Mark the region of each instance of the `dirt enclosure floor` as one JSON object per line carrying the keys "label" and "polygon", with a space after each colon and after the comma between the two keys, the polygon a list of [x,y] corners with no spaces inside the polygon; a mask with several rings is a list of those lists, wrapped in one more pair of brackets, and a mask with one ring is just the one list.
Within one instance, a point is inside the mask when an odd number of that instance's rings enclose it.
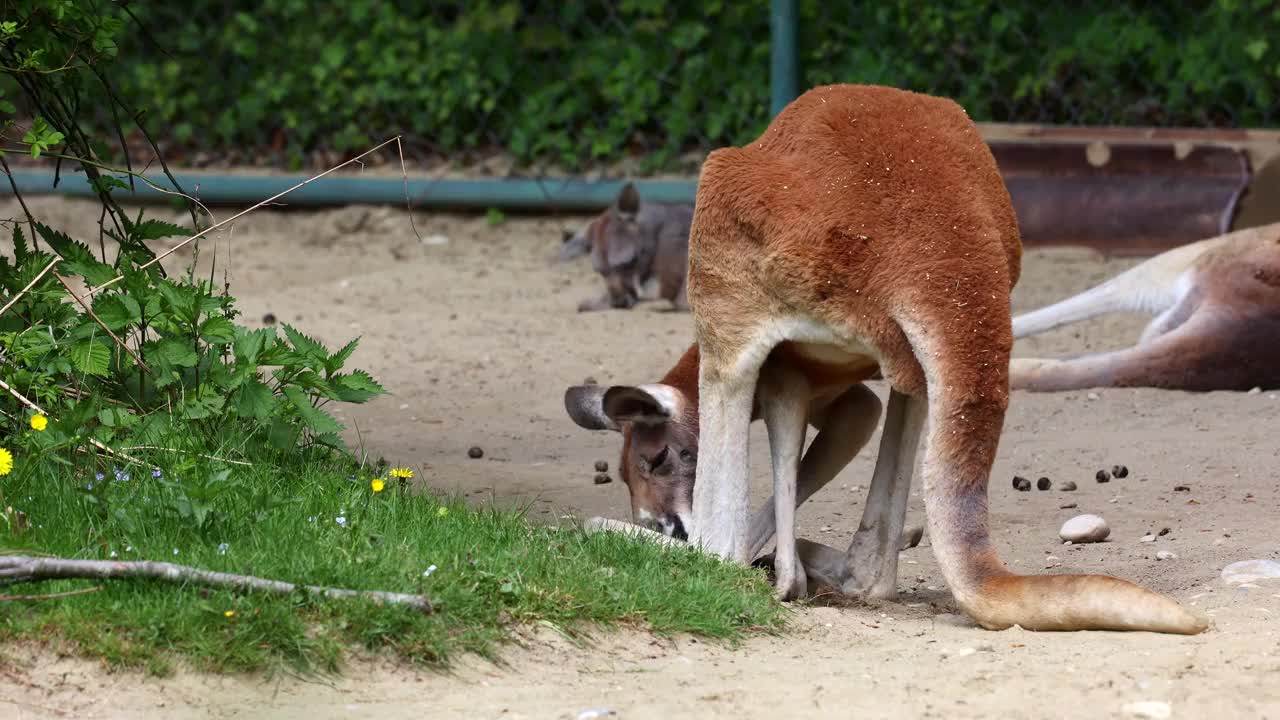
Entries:
{"label": "dirt enclosure floor", "polygon": [[[187,672],[161,681],[23,648],[4,648],[11,661],[0,675],[0,717],[151,718],[778,718],[782,717],[935,718],[1280,718],[1280,582],[1237,588],[1223,584],[1219,571],[1234,560],[1280,557],[1280,450],[1277,394],[1110,391],[1013,395],[990,491],[995,538],[1007,562],[1020,571],[1108,572],[1146,584],[1210,614],[1213,629],[1193,638],[1149,634],[990,632],[957,624],[928,541],[902,554],[899,601],[873,606],[800,608],[783,636],[755,638],[738,647],[634,632],[599,635],[584,649],[546,633],[534,633],[504,652],[506,668],[467,658],[448,676],[368,660],[355,661],[340,679],[206,677]],[[483,502],[532,501],[534,518],[554,521],[563,515],[629,517],[623,484],[593,485],[593,461],[607,459],[616,478],[618,438],[577,428],[562,410],[564,386],[584,381],[633,383],[656,380],[691,340],[691,318],[646,305],[632,311],[576,314],[575,304],[601,287],[583,258],[565,267],[550,264],[563,226],[580,218],[514,219],[492,228],[481,218],[417,213],[417,237],[402,211],[345,207],[321,212],[259,212],[219,239],[216,251],[251,326],[268,312],[332,344],[363,336],[351,364],[371,370],[394,394],[343,414],[371,454],[414,466],[424,483]],[[1135,263],[1072,249],[1028,250],[1013,306],[1022,311],[1065,297]],[[867,451],[800,510],[800,535],[841,547],[855,530],[875,456]],[[1064,354],[1114,347],[1135,339],[1143,320],[1119,315],[1019,342],[1014,354]],[[39,198],[32,208],[50,224],[85,239],[94,237],[97,214],[91,204]],[[1064,547],[1056,537],[1061,522],[1083,511],[1101,514],[1113,528],[1107,543]],[[767,446],[759,423],[753,429],[752,468],[755,503],[767,497]],[[1015,492],[1009,484],[1014,474],[1077,482],[1079,491]],[[1129,476],[1099,485],[1095,471],[1126,464]],[[922,503],[915,494],[908,523],[922,522]],[[467,458],[472,445],[485,450],[479,461]],[[19,214],[6,200],[0,218]],[[206,242],[202,262],[216,249]]]}

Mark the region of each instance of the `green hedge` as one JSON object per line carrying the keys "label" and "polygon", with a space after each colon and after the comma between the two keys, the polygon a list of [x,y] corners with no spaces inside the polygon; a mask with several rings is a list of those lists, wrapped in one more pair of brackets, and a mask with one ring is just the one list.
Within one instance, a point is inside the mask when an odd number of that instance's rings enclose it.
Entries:
{"label": "green hedge", "polygon": [[[119,82],[132,103],[148,111],[151,125],[182,147],[216,153],[236,148],[295,165],[312,150],[353,151],[401,132],[415,145],[448,154],[487,149],[504,149],[523,162],[554,162],[574,167],[627,154],[645,154],[655,166],[686,150],[743,142],[762,130],[768,119],[769,0],[631,0],[570,2],[471,0],[465,2],[258,0],[190,0],[182,3],[130,3],[141,24],[129,20],[120,41]],[[837,3],[801,0],[799,37],[804,86],[839,81],[874,82],[948,95],[963,103],[978,120],[1043,122],[1258,127],[1280,125],[1280,4],[1268,0],[1162,3],[1114,0],[1051,4],[1018,0],[889,0]]]}

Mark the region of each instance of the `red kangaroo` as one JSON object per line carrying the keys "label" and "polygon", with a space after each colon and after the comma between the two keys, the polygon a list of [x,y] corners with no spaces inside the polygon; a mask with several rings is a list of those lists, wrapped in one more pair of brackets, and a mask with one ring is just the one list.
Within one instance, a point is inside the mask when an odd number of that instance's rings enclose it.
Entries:
{"label": "red kangaroo", "polygon": [[[919,438],[924,434],[923,489],[930,537],[944,577],[962,609],[986,628],[1149,630],[1194,635],[1208,624],[1170,599],[1114,577],[1091,575],[1018,576],[1005,568],[990,538],[986,491],[1008,401],[1012,329],[1009,294],[1020,274],[1021,246],[1014,212],[993,157],[963,109],[949,100],[884,87],[839,85],[814,88],[790,104],[753,144],[711,152],[703,166],[689,246],[688,290],[698,348],[696,404],[680,411],[697,415],[696,448],[680,461],[696,463],[689,507],[681,519],[691,544],[732,562],[747,562],[754,540],[748,524],[748,428],[754,414],[764,418],[769,436],[774,479],[775,571],[780,597],[793,597],[805,588],[805,568],[794,535],[797,477],[807,418],[821,398],[840,398],[879,369],[892,389],[872,490],[880,479],[888,497],[906,491]],[[872,539],[880,556],[897,555],[890,512]],[[624,418],[630,392],[600,389],[599,407]],[[671,396],[659,405],[668,414],[682,406]],[[630,421],[632,442],[644,422]],[[569,401],[595,394],[579,390]],[[606,411],[594,417],[614,422]]]}

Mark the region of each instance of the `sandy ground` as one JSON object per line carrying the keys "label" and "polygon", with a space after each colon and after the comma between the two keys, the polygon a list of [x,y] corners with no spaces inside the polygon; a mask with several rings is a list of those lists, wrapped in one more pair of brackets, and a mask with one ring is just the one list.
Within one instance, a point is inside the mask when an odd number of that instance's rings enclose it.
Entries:
{"label": "sandy ground", "polygon": [[[1280,557],[1276,394],[1111,391],[1014,395],[991,485],[992,522],[1000,549],[1013,568],[1035,573],[1059,557],[1062,571],[1102,571],[1144,583],[1208,612],[1216,626],[1191,639],[1147,634],[990,632],[950,623],[953,607],[926,542],[902,556],[899,602],[877,606],[798,608],[785,635],[752,639],[739,647],[637,633],[600,635],[588,649],[539,633],[504,653],[505,667],[469,658],[447,676],[370,660],[355,661],[340,679],[209,677],[185,672],[164,680],[103,671],[92,663],[10,646],[0,670],[0,717],[571,718],[600,707],[624,718],[833,716],[975,718],[1164,716],[1165,702],[1173,717],[1280,717],[1279,583],[1236,590],[1221,583],[1219,571],[1233,560]],[[370,453],[415,466],[424,483],[482,501],[531,501],[535,518],[596,514],[628,517],[623,484],[593,485],[593,460],[617,461],[617,436],[579,430],[562,410],[562,389],[591,376],[603,383],[655,381],[691,340],[690,317],[653,308],[580,315],[574,305],[599,287],[584,259],[565,267],[550,264],[563,225],[577,218],[514,219],[492,228],[482,218],[417,214],[418,239],[403,212],[349,207],[316,213],[262,212],[238,224],[232,238],[202,247],[202,261],[215,251],[252,326],[268,311],[335,346],[357,333],[364,338],[351,363],[371,370],[394,394],[343,413]],[[1015,312],[1054,301],[1133,264],[1080,250],[1029,250],[1014,298]],[[800,511],[800,533],[836,546],[847,542],[857,520],[874,458],[866,453]],[[1016,355],[1072,353],[1121,345],[1135,338],[1143,320],[1120,315],[1019,342]],[[97,214],[88,203],[35,199],[38,215],[82,238],[95,237]],[[1059,523],[1077,512],[1099,512],[1113,527],[1107,544],[1065,547],[1056,539]],[[1013,492],[1013,474],[1079,483],[1078,492]],[[767,451],[761,426],[753,430],[753,496],[766,497]],[[1128,465],[1130,477],[1098,485],[1093,473],[1117,463]],[[909,523],[923,520],[919,495],[912,498]],[[1151,544],[1138,539],[1163,528],[1170,531]],[[483,460],[467,458],[473,444],[485,449]],[[16,206],[3,202],[0,217],[16,215]],[[1177,559],[1156,561],[1160,550],[1174,551]]]}

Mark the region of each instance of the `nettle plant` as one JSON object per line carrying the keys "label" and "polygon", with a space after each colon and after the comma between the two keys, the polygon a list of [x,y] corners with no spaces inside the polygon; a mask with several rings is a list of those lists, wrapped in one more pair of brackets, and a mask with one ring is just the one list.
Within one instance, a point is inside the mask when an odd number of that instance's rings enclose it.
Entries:
{"label": "nettle plant", "polygon": [[[189,271],[181,277],[166,277],[159,264],[147,264],[145,255],[123,248],[111,264],[95,257],[88,246],[36,221],[13,226],[14,258],[0,257],[0,296],[13,299],[55,259],[55,271],[44,274],[0,319],[0,359],[7,382],[50,413],[51,419],[44,431],[21,435],[35,450],[48,451],[92,438],[109,446],[173,443],[175,427],[194,446],[247,449],[247,445],[284,451],[317,446],[346,450],[339,434],[343,427],[324,407],[331,402],[362,403],[386,391],[367,371],[343,369],[359,343],[357,338],[335,352],[288,325],[253,330],[236,324],[235,298]],[[179,225],[140,218],[126,224],[122,248],[137,247],[161,237],[191,234]],[[81,298],[91,313],[81,306],[60,278],[106,289]],[[0,405],[9,417],[26,417],[30,411],[7,393]],[[52,253],[31,246],[23,227],[32,228]]]}
{"label": "nettle plant", "polygon": [[[0,27],[0,169],[8,175],[10,159],[53,160],[62,176],[82,172],[102,206],[97,255],[84,243],[46,225],[22,203],[19,217],[0,220],[12,233],[13,257],[0,254],[0,359],[0,376],[11,390],[0,392],[0,451],[15,448],[68,463],[75,457],[69,450],[97,444],[120,454],[135,446],[162,445],[194,451],[259,457],[270,449],[293,454],[299,449],[342,450],[341,425],[324,407],[333,402],[361,403],[386,391],[367,372],[343,368],[357,347],[356,339],[334,352],[290,326],[252,330],[236,324],[235,298],[191,271],[171,278],[149,246],[161,238],[193,235],[191,228],[127,213],[113,194],[150,181],[134,170],[130,148],[145,147],[176,191],[172,196],[190,212],[193,228],[208,220],[204,210],[185,196],[141,120],[145,115],[120,98],[111,79],[117,58],[116,38],[135,17],[125,3],[107,6],[84,0],[9,0]],[[27,400],[48,414],[34,418]],[[70,287],[94,288],[72,297]],[[123,157],[122,167],[113,167],[107,160]],[[108,243],[118,249],[109,261]]]}

